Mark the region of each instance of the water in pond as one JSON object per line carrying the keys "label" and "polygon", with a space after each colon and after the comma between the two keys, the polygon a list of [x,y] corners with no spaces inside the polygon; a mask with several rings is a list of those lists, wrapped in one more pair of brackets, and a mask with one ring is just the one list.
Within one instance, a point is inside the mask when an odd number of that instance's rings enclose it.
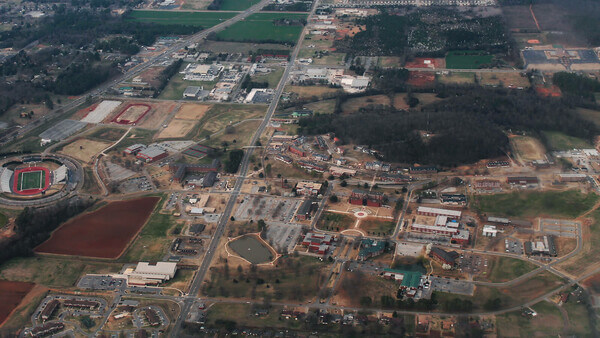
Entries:
{"label": "water in pond", "polygon": [[235,240],[229,243],[230,248],[236,253],[253,264],[257,264],[269,262],[273,259],[272,252],[259,241],[259,240],[252,236],[246,236]]}

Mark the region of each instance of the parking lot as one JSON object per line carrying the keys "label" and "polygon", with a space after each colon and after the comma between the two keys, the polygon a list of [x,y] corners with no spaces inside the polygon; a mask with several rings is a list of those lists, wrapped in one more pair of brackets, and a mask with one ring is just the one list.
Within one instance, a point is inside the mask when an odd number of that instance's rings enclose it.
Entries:
{"label": "parking lot", "polygon": [[120,288],[125,283],[125,279],[115,279],[109,276],[91,275],[86,275],[81,278],[78,283],[77,287],[82,289],[101,290],[114,290]]}
{"label": "parking lot", "polygon": [[440,277],[430,276],[431,284],[431,289],[434,291],[438,291],[451,293],[463,295],[472,296],[474,292],[474,284],[467,281],[452,279],[445,277]]}
{"label": "parking lot", "polygon": [[466,253],[461,255],[458,261],[458,267],[459,271],[465,272],[473,275],[481,273],[483,271],[487,270],[488,263],[488,259],[478,255]]}
{"label": "parking lot", "polygon": [[540,219],[540,231],[541,231],[548,235],[552,235],[559,236],[563,237],[576,238],[578,233],[578,229],[581,223],[567,220],[551,219]]}
{"label": "parking lot", "polygon": [[143,176],[141,177],[137,177],[128,179],[122,182],[119,186],[119,190],[123,193],[131,193],[141,191],[147,191],[152,190],[152,186],[147,177]]}
{"label": "parking lot", "polygon": [[292,221],[295,212],[301,202],[301,199],[291,198],[265,197],[260,196],[244,196],[241,203],[239,204],[234,217],[239,220],[251,220],[263,219],[268,222],[269,221],[282,222],[288,223]]}
{"label": "parking lot", "polygon": [[506,238],[505,241],[505,252],[510,253],[521,255],[524,253],[523,248],[523,244],[520,240],[512,238]]}
{"label": "parking lot", "polygon": [[301,226],[292,224],[268,224],[266,236],[267,235],[267,240],[272,241],[273,245],[278,251],[283,252],[292,252],[301,234]]}

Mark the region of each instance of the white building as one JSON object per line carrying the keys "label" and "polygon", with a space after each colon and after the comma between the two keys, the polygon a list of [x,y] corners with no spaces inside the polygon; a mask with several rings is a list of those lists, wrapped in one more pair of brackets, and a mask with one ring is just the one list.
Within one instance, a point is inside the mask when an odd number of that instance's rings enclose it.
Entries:
{"label": "white building", "polygon": [[171,262],[157,262],[153,263],[145,262],[139,262],[135,269],[127,269],[124,274],[127,278],[128,285],[157,285],[174,278],[177,268],[177,263]]}
{"label": "white building", "polygon": [[496,226],[492,225],[484,225],[483,230],[482,232],[483,236],[490,237],[496,237],[499,231]]}

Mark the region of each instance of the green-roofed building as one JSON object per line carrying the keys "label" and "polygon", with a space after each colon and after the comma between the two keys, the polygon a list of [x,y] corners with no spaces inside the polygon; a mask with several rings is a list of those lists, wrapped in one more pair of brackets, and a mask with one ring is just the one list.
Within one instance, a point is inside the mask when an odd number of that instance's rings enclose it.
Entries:
{"label": "green-roofed building", "polygon": [[367,238],[362,240],[360,250],[358,256],[359,260],[363,261],[369,258],[377,256],[383,253],[386,247],[386,241],[380,240],[375,240]]}
{"label": "green-roofed building", "polygon": [[383,278],[390,279],[398,281],[401,280],[401,288],[415,289],[419,287],[422,276],[422,273],[418,271],[412,271],[396,269],[384,269]]}

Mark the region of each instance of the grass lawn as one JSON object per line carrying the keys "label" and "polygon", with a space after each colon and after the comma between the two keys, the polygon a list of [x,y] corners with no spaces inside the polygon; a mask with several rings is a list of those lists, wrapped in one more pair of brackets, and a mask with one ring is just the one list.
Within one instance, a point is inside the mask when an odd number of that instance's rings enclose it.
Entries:
{"label": "grass lawn", "polygon": [[273,13],[257,13],[250,16],[244,20],[240,21],[217,33],[217,39],[227,41],[242,41],[290,43],[295,43],[303,28],[303,25],[275,25],[273,20],[282,19],[306,19],[307,15],[303,14]]}
{"label": "grass lawn", "polygon": [[223,0],[221,3],[220,9],[218,10],[225,11],[243,11],[259,2],[261,0]]}
{"label": "grass lawn", "polygon": [[526,261],[507,257],[495,257],[487,262],[490,266],[488,274],[474,279],[479,280],[493,282],[505,282],[514,279],[535,269],[536,265]]}
{"label": "grass lawn", "polygon": [[275,267],[258,267],[254,273],[249,267],[233,266],[212,266],[210,280],[203,286],[202,294],[212,297],[218,297],[251,298],[260,299],[269,294],[274,301],[284,300],[303,301],[315,296],[325,282],[326,274],[330,263],[321,261],[313,257],[301,256],[295,257],[280,258],[277,262]]}
{"label": "grass lawn", "polygon": [[248,145],[256,131],[262,122],[260,121],[246,121],[236,126],[229,132],[224,132],[216,136],[212,137],[206,142],[203,144],[213,147],[218,148],[222,148],[222,142],[226,142],[230,145],[226,149],[238,149]]}
{"label": "grass lawn", "polygon": [[571,329],[569,333],[575,336],[582,337],[588,335],[590,332],[590,324],[588,311],[585,305],[581,303],[578,303],[573,299],[562,305],[566,311],[568,315],[569,321],[571,325]]}
{"label": "grass lawn", "polygon": [[280,67],[276,67],[274,70],[267,74],[261,75],[256,75],[252,77],[252,81],[257,82],[267,82],[268,84],[268,88],[275,88],[278,84],[283,74],[284,70],[284,68]]}
{"label": "grass lawn", "polygon": [[564,150],[579,149],[583,149],[594,148],[587,140],[575,137],[569,136],[560,132],[556,132],[544,131],[542,132],[545,137],[547,141],[548,146],[553,150]]}
{"label": "grass lawn", "polygon": [[486,55],[484,51],[452,51],[447,53],[446,60],[446,68],[451,69],[477,69],[482,68],[482,65],[490,64],[493,59],[493,55]]}
{"label": "grass lawn", "polygon": [[215,326],[215,321],[220,320],[234,321],[238,326],[243,327],[277,328],[289,328],[296,329],[302,327],[302,321],[288,320],[278,320],[282,309],[281,307],[273,307],[269,309],[268,315],[259,317],[254,315],[251,304],[237,304],[215,303],[207,310],[207,326]]}
{"label": "grass lawn", "polygon": [[471,84],[475,83],[475,73],[469,72],[457,72],[459,73],[453,72],[455,73],[443,74],[437,75],[436,78],[439,83],[446,84]]}
{"label": "grass lawn", "polygon": [[520,311],[510,312],[496,317],[497,322],[498,336],[505,337],[513,337],[518,336],[522,337],[543,336],[556,336],[562,329],[563,323],[561,314],[555,305],[543,300],[532,307],[538,313],[537,317],[529,318],[522,316]]}
{"label": "grass lawn", "polygon": [[7,224],[8,220],[8,216],[3,213],[0,213],[0,227],[3,227]]}
{"label": "grass lawn", "polygon": [[[119,260],[128,262],[149,261],[160,261],[167,251],[170,240],[167,235],[169,229],[174,225],[175,221],[171,214],[163,214],[159,212],[161,208],[157,208],[151,216],[147,223],[134,241]],[[157,205],[163,205],[166,195],[162,195],[161,199]]]}
{"label": "grass lawn", "polygon": [[[600,110],[596,110],[581,108],[576,108],[577,113],[584,119],[594,123],[596,126],[600,126]],[[598,98],[595,100],[598,101]]]}
{"label": "grass lawn", "polygon": [[13,258],[0,266],[0,279],[28,282],[32,282],[53,287],[63,287],[74,286],[81,275],[88,273],[99,273],[118,272],[122,264],[116,264],[103,262],[81,261],[71,258],[68,259],[40,256],[29,257]]}
{"label": "grass lawn", "polygon": [[396,223],[393,221],[378,219],[368,218],[361,221],[359,227],[363,230],[367,231],[367,234],[381,236],[390,235],[394,230]]}
{"label": "grass lawn", "polygon": [[[129,20],[148,23],[165,24],[175,24],[197,26],[203,28],[209,28],[235,16],[238,13],[224,12],[195,12],[173,11],[165,11],[133,10],[129,15],[127,19]],[[228,0],[232,2],[236,0]]]}
{"label": "grass lawn", "polygon": [[35,171],[31,172],[25,172],[20,174],[18,180],[18,189],[21,190],[38,189],[43,187],[42,182],[44,182],[45,175],[45,171]]}
{"label": "grass lawn", "polygon": [[109,127],[105,127],[99,129],[88,135],[87,136],[88,138],[95,139],[99,141],[110,141],[114,142],[118,140],[124,134],[125,130],[126,129],[115,128]]}
{"label": "grass lawn", "polygon": [[351,215],[329,212],[323,212],[320,218],[317,223],[316,227],[320,229],[330,230],[337,231],[348,229],[353,227],[355,223],[355,219]]}
{"label": "grass lawn", "polygon": [[574,190],[559,192],[554,191],[538,192],[515,192],[503,194],[487,195],[478,195],[474,196],[475,208],[483,212],[495,215],[518,216],[532,217],[544,215],[554,217],[561,217],[574,218],[585,212],[592,208],[598,199],[598,195],[591,193],[586,195]]}
{"label": "grass lawn", "polygon": [[[172,77],[167,85],[160,94],[158,98],[165,100],[183,100],[183,93],[188,86],[195,86],[202,87],[206,90],[211,90],[217,84],[218,80],[207,82],[209,81],[188,81],[183,79],[184,74],[177,73]],[[181,66],[185,68],[185,64]]]}
{"label": "grass lawn", "polygon": [[234,124],[243,120],[255,118],[262,118],[266,111],[266,106],[258,105],[226,104],[215,104],[200,120],[196,127],[191,131],[189,135],[195,135],[194,138],[198,140],[214,133],[225,129],[230,123]]}

